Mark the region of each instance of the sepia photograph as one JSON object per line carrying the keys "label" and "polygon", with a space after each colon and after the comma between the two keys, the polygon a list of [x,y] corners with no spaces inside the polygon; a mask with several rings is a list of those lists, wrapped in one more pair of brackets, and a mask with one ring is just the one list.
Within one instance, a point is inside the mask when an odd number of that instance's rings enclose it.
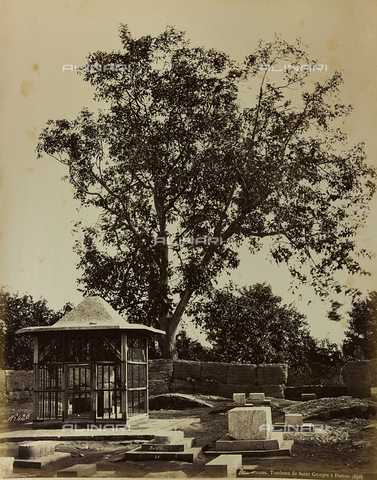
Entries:
{"label": "sepia photograph", "polygon": [[207,478],[377,480],[377,81],[377,3],[373,0],[0,0],[0,253],[0,478]]}

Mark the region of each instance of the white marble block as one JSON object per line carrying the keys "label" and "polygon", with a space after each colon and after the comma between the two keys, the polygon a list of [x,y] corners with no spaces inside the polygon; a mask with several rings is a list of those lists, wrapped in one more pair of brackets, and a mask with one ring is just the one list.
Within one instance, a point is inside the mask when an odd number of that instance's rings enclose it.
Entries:
{"label": "white marble block", "polygon": [[272,420],[270,407],[236,407],[228,412],[228,417],[229,435],[236,440],[247,440],[251,439],[260,440],[265,440],[271,438]]}
{"label": "white marble block", "polygon": [[285,425],[293,425],[291,426],[302,425],[303,423],[303,418],[301,414],[285,414]]}
{"label": "white marble block", "polygon": [[238,404],[243,405],[246,403],[246,394],[244,393],[234,393],[233,396],[233,401]]}
{"label": "white marble block", "polygon": [[182,431],[176,430],[178,431],[157,432],[154,437],[154,439],[155,443],[160,444],[171,444],[176,443],[178,444],[183,441],[184,437],[184,432]]}
{"label": "white marble block", "polygon": [[250,393],[248,399],[249,400],[252,402],[255,401],[260,402],[265,401],[265,394],[263,393]]}

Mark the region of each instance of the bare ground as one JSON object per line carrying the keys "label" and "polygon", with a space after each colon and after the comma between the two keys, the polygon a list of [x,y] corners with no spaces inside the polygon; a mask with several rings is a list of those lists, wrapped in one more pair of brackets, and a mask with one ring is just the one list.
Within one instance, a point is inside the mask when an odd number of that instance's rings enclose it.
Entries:
{"label": "bare ground", "polygon": [[[363,473],[377,473],[376,457],[377,435],[377,424],[373,412],[373,405],[371,401],[341,397],[339,398],[313,400],[309,402],[296,402],[284,400],[272,399],[272,414],[273,422],[282,421],[284,417],[284,411],[303,414],[305,419],[309,417],[313,423],[324,422],[323,418],[334,416],[325,420],[327,427],[326,434],[291,433],[286,435],[294,440],[291,458],[260,459],[243,459],[243,466],[252,465],[261,471],[290,472],[309,472],[311,477],[316,477],[315,472],[332,474],[334,478],[348,478],[356,480]],[[198,417],[201,421],[182,428],[186,437],[196,437],[196,445],[204,448],[196,463],[151,461],[139,462],[121,461],[125,452],[136,447],[137,443],[108,441],[104,442],[67,441],[58,444],[57,451],[70,452],[71,456],[41,470],[14,469],[14,473],[27,477],[54,477],[58,470],[79,463],[96,463],[100,476],[125,477],[141,477],[151,472],[161,472],[161,477],[165,471],[183,471],[189,477],[200,476],[208,459],[205,455],[205,451],[213,446],[215,441],[227,433],[227,407],[229,401],[220,400],[214,401],[212,397],[213,408],[192,408],[184,410],[162,410],[150,412],[150,418],[166,418]],[[5,455],[13,454],[17,444],[1,444],[0,454]],[[20,428],[22,422],[12,422],[9,428]]]}

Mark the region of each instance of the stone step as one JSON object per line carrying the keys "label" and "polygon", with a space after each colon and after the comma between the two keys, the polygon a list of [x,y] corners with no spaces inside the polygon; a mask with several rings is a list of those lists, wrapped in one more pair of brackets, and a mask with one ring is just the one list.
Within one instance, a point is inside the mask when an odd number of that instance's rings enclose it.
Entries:
{"label": "stone step", "polygon": [[140,446],[142,451],[159,452],[182,452],[187,450],[195,445],[196,441],[194,437],[190,438],[185,438],[178,444],[166,444],[156,443],[156,441],[147,442]]}
{"label": "stone step", "polygon": [[32,442],[24,442],[19,445],[19,449],[18,458],[21,459],[34,459],[42,457],[51,455],[55,452],[56,442],[52,441],[36,441]]}
{"label": "stone step", "polygon": [[158,433],[154,435],[154,439],[155,443],[160,444],[179,444],[183,441],[184,437],[184,432],[179,430],[175,431],[165,432]]}
{"label": "stone step", "polygon": [[196,447],[190,448],[183,452],[158,452],[142,451],[141,446],[135,449],[125,453],[123,458],[119,461],[150,461],[154,460],[169,461],[176,461],[189,462],[191,463],[197,460],[197,458],[201,451],[201,447]]}
{"label": "stone step", "polygon": [[214,477],[231,477],[235,478],[237,475],[237,471],[242,468],[242,455],[223,454],[207,463],[204,470],[205,476]]}
{"label": "stone step", "polygon": [[67,457],[70,457],[71,453],[59,452],[52,453],[54,454],[32,459],[15,459],[13,466],[15,468],[25,468],[40,469],[51,463],[53,463]]}
{"label": "stone step", "polygon": [[215,445],[216,450],[223,451],[233,451],[256,450],[277,450],[281,448],[283,443],[283,433],[272,433],[270,439],[264,440],[234,440],[230,439],[229,435],[222,438],[217,441]]}
{"label": "stone step", "polygon": [[57,473],[57,477],[88,477],[93,475],[96,474],[97,468],[96,464],[78,464],[71,466],[58,471]]}
{"label": "stone step", "polygon": [[[243,458],[251,457],[258,458],[267,458],[287,456],[291,456],[291,449],[293,444],[293,440],[284,440],[282,443],[281,448],[277,449],[265,450],[237,450],[227,451],[227,454],[234,455],[242,455]],[[205,455],[209,457],[214,456],[218,456],[224,454],[224,450],[213,449],[215,450],[206,450]]]}

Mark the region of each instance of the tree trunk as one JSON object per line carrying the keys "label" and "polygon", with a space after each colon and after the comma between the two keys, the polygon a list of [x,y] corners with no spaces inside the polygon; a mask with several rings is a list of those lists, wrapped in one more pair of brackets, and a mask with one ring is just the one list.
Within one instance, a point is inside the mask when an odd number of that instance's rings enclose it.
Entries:
{"label": "tree trunk", "polygon": [[167,358],[176,359],[178,358],[175,339],[180,322],[184,311],[189,301],[194,290],[192,289],[186,289],[183,293],[172,317],[170,318],[166,317],[165,320],[163,329],[167,332],[161,343],[162,345],[162,352],[163,358]]}

